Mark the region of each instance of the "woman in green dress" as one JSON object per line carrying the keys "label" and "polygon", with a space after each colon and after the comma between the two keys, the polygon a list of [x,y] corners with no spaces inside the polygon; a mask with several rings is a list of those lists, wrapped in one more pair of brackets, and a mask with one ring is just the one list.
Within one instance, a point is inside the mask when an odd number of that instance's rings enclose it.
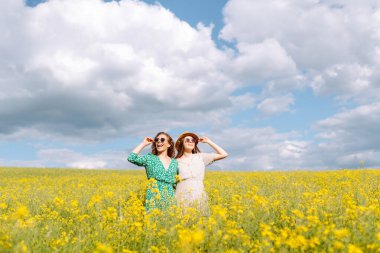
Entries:
{"label": "woman in green dress", "polygon": [[[174,158],[175,154],[174,147],[174,143],[170,135],[164,132],[159,132],[154,139],[147,137],[137,146],[133,149],[132,153],[128,156],[128,161],[139,166],[145,167],[146,174],[149,181],[149,184],[146,193],[146,198],[145,207],[148,212],[154,208],[165,209],[174,204],[175,204],[174,188],[175,184],[175,178],[178,173],[178,163]],[[142,156],[138,155],[144,148],[151,144],[152,152]]]}

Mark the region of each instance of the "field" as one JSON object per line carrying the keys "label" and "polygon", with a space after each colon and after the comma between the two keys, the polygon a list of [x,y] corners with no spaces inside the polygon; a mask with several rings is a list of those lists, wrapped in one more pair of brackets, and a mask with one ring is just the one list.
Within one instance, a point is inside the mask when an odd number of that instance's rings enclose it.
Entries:
{"label": "field", "polygon": [[185,216],[175,207],[165,213],[159,211],[146,214],[142,203],[147,182],[144,171],[75,170],[61,169],[30,169],[0,168],[0,252],[380,252],[380,170],[346,170],[319,172],[207,172],[205,186],[209,195],[212,214],[207,217],[198,216],[196,210],[190,210]]}

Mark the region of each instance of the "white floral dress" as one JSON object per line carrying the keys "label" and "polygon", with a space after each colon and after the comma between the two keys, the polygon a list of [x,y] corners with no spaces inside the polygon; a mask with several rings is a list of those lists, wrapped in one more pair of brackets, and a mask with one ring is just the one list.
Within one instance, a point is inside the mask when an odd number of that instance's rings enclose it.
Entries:
{"label": "white floral dress", "polygon": [[177,200],[177,204],[185,210],[189,207],[193,207],[205,214],[209,214],[208,198],[207,194],[204,189],[204,185],[203,183],[205,172],[205,167],[210,164],[214,161],[217,154],[205,153],[198,153],[190,155],[190,158],[184,159],[177,159],[178,163],[178,170],[181,181],[177,185],[176,189],[175,194]]}

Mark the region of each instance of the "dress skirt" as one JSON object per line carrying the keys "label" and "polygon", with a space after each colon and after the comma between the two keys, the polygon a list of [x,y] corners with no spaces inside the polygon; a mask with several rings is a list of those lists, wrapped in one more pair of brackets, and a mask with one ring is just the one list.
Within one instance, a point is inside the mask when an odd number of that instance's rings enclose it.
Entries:
{"label": "dress skirt", "polygon": [[167,209],[171,206],[176,204],[176,200],[174,196],[174,188],[172,183],[161,181],[154,180],[150,179],[148,187],[146,191],[146,200],[145,207],[148,212],[152,210],[157,208],[163,210]]}
{"label": "dress skirt", "polygon": [[208,197],[206,192],[204,191],[204,187],[203,180],[199,180],[191,178],[178,182],[176,189],[175,194],[177,201],[178,206],[182,207],[184,212],[186,212],[186,209],[190,207],[194,208],[206,216],[209,212]]}

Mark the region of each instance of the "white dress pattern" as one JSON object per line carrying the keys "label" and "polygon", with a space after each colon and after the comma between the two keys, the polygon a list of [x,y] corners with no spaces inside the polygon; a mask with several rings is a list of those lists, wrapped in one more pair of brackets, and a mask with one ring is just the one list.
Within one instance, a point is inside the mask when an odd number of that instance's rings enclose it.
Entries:
{"label": "white dress pattern", "polygon": [[197,153],[191,155],[190,159],[186,160],[178,159],[178,169],[181,180],[177,185],[175,194],[177,201],[178,205],[184,209],[185,212],[187,207],[193,207],[205,214],[209,213],[208,198],[207,193],[205,192],[203,183],[205,172],[205,167],[213,162],[217,154],[205,153]]}

